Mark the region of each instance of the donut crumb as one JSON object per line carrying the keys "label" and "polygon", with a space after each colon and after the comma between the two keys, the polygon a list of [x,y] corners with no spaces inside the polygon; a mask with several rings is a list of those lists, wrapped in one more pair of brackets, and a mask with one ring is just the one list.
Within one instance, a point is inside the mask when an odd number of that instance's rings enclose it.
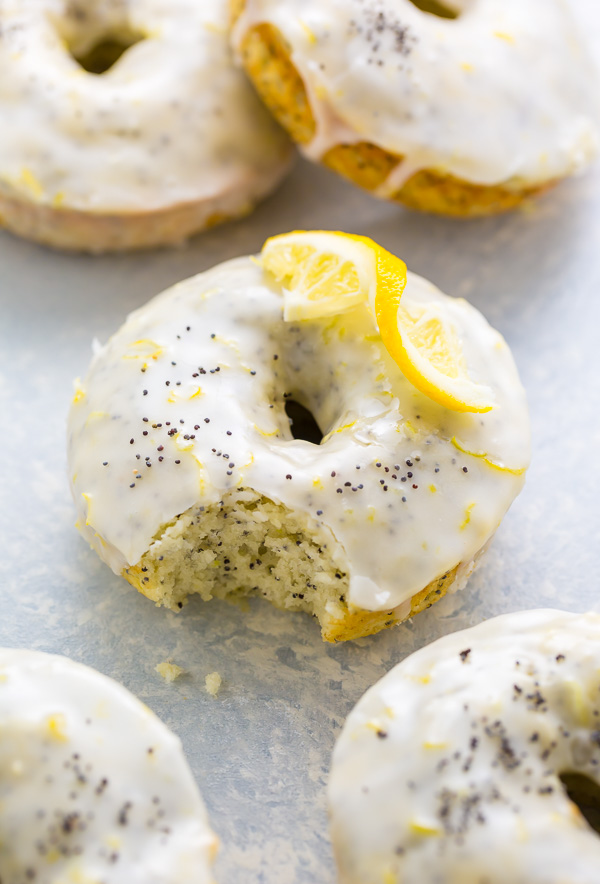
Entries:
{"label": "donut crumb", "polygon": [[184,672],[184,669],[169,660],[165,660],[155,666],[155,670],[167,683],[171,683],[181,676]]}
{"label": "donut crumb", "polygon": [[206,675],[205,680],[205,690],[213,697],[217,697],[222,684],[222,676],[216,671]]}

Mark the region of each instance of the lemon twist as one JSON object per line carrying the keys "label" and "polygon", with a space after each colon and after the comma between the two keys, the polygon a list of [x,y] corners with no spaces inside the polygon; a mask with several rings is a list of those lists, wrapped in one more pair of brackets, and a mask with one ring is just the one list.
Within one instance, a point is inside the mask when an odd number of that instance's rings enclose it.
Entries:
{"label": "lemon twist", "polygon": [[454,411],[484,413],[494,407],[491,388],[474,381],[471,377],[457,328],[444,302],[435,300],[425,303],[406,297],[401,302],[407,281],[407,270],[404,262],[368,237],[332,231],[296,231],[268,238],[261,252],[261,264],[283,288],[285,321],[308,320],[345,313],[367,302],[375,318],[382,343],[405,376],[418,390],[434,401]]}

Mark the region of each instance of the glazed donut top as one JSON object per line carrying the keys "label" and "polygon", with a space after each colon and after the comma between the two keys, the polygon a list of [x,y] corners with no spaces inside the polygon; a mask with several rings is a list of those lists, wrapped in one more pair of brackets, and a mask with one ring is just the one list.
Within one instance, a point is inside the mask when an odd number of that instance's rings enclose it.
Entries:
{"label": "glazed donut top", "polygon": [[248,0],[234,30],[234,46],[252,26],[265,22],[275,26],[291,47],[291,59],[303,79],[317,123],[316,135],[302,150],[316,160],[336,145],[368,141],[404,158],[382,187],[381,195],[392,195],[417,170],[433,167],[472,182],[491,185],[514,179],[533,183],[561,177],[579,168],[594,155],[598,144],[597,74],[581,47],[564,0],[451,0],[444,4],[460,14],[457,19],[445,19],[423,12],[408,0]]}
{"label": "glazed donut top", "polygon": [[[0,187],[17,198],[90,211],[140,211],[205,199],[246,187],[249,178],[261,174],[272,175],[272,168],[287,160],[286,139],[262,107],[241,73],[232,64],[226,38],[227,0],[19,0],[0,0],[0,117],[3,123],[0,144]],[[104,36],[127,39],[131,34],[144,38],[127,50],[112,68],[99,76],[84,71],[71,54],[81,57]]]}
{"label": "glazed donut top", "polygon": [[[159,529],[193,506],[216,504],[228,490],[248,488],[309,517],[313,526],[341,543],[350,565],[350,604],[373,611],[396,607],[460,562],[469,562],[493,532],[523,483],[529,455],[529,427],[524,393],[506,343],[471,305],[445,296],[425,280],[411,274],[403,298],[441,299],[452,312],[470,363],[493,390],[497,405],[486,414],[453,413],[424,396],[409,383],[389,356],[366,307],[323,319],[283,322],[283,290],[249,257],[232,260],[173,287],[138,310],[95,356],[86,380],[77,388],[69,419],[69,468],[81,531],[98,553],[118,573],[139,561]],[[292,438],[284,402],[290,396],[311,410],[325,435],[320,445]]]}
{"label": "glazed donut top", "polygon": [[31,881],[68,884],[179,884],[183,881],[204,884],[213,880],[208,867],[217,842],[208,825],[205,809],[182,752],[179,740],[141,703],[118,684],[91,669],[61,657],[31,651],[0,649],[0,879],[7,884],[27,884]]}
{"label": "glazed donut top", "polygon": [[364,695],[348,718],[334,751],[329,791],[333,838],[344,884],[423,884],[592,884],[598,880],[600,841],[568,796],[558,776],[575,772],[600,784],[600,669],[599,665],[600,617],[596,614],[576,615],[548,609],[505,615],[439,640],[409,656]]}

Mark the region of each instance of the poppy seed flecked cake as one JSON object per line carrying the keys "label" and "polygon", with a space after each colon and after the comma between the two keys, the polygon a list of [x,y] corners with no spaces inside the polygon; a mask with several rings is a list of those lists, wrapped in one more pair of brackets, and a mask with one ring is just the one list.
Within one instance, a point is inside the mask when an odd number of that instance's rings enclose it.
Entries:
{"label": "poppy seed flecked cake", "polygon": [[[402,303],[442,313],[460,338],[465,357],[493,392],[495,406],[487,413],[459,413],[435,402],[414,387],[387,352],[367,304],[359,304],[347,312],[313,319],[285,321],[282,288],[252,257],[233,260],[178,284],[137,311],[94,357],[89,373],[77,390],[69,418],[69,465],[80,530],[105,562],[156,603],[177,610],[193,592],[205,599],[242,593],[263,596],[282,609],[309,612],[318,618],[325,640],[355,639],[405,619],[463,584],[523,483],[529,455],[529,425],[524,394],[507,344],[470,304],[446,296],[422,278],[410,274]],[[319,444],[294,436],[289,422],[290,400],[310,409],[323,436]]]}

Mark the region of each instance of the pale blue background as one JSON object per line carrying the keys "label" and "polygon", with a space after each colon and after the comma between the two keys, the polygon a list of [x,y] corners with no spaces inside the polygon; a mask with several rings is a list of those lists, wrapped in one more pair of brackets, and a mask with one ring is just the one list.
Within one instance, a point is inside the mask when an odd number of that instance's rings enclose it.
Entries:
{"label": "pale blue background", "polygon": [[[558,606],[577,611],[600,606],[600,216],[600,171],[566,182],[528,208],[496,219],[462,222],[422,216],[374,200],[344,184],[327,171],[300,162],[279,191],[246,220],[204,234],[180,250],[96,258],[57,254],[0,232],[0,644],[61,652],[115,677],[148,703],[181,737],[222,844],[215,872],[220,883],[325,884],[335,878],[326,825],[325,788],[331,749],[346,714],[365,689],[406,654],[434,638],[501,612],[536,606]],[[157,609],[102,565],[77,534],[66,479],[64,436],[73,378],[86,371],[93,336],[103,340],[120,325],[127,313],[173,282],[233,256],[259,250],[265,237],[290,228],[343,228],[374,237],[447,292],[469,298],[509,340],[529,395],[533,428],[533,462],[524,491],[507,516],[482,567],[462,594],[448,598],[407,625],[372,638],[334,647],[321,643],[316,625],[306,616],[282,614],[259,601],[245,611],[223,603],[193,603],[179,616]],[[599,55],[600,11],[595,0],[572,0]],[[170,656],[188,673],[169,686],[154,671],[155,664]],[[204,676],[217,669],[225,681],[217,700],[204,691]]]}

